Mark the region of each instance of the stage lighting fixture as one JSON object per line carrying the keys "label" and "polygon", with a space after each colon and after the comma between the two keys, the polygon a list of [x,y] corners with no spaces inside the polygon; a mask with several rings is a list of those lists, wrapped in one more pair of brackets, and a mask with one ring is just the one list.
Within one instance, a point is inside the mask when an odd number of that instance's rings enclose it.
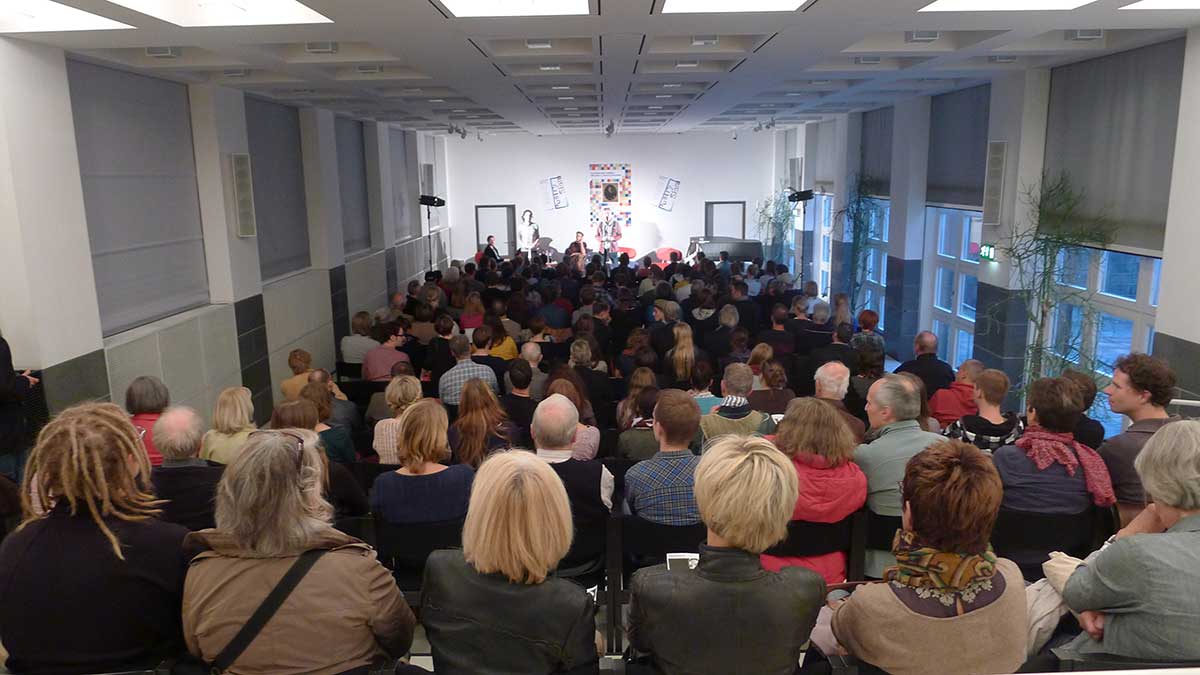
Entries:
{"label": "stage lighting fixture", "polygon": [[439,197],[428,195],[421,195],[419,198],[419,203],[421,206],[432,207],[442,207],[446,205],[446,201]]}

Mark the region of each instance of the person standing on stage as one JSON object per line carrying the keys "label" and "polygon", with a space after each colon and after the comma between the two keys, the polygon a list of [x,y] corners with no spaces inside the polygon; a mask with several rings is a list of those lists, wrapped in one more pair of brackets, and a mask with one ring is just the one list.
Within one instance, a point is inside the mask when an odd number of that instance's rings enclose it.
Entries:
{"label": "person standing on stage", "polygon": [[606,262],[611,265],[616,265],[618,253],[617,245],[622,235],[618,221],[614,218],[612,213],[606,211],[603,218],[597,225],[596,235]]}
{"label": "person standing on stage", "polygon": [[522,214],[521,219],[521,223],[517,230],[518,252],[526,252],[531,254],[536,246],[539,235],[538,229],[534,221],[534,215],[532,210],[526,209]]}

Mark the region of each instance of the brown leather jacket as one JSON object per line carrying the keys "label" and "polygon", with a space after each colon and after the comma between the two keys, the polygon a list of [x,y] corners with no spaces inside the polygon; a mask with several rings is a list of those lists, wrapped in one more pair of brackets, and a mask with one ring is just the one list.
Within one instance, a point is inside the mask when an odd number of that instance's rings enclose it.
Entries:
{"label": "brown leather jacket", "polygon": [[[316,675],[332,674],[405,655],[412,643],[416,617],[399,591],[390,572],[379,563],[371,546],[331,528],[308,540],[303,550],[328,549],[306,576],[228,672],[234,675],[309,673]],[[223,650],[299,556],[265,557],[239,547],[229,536],[216,529],[191,533],[184,546],[208,549],[193,558],[186,577],[182,612],[185,641],[191,654],[209,662]]]}

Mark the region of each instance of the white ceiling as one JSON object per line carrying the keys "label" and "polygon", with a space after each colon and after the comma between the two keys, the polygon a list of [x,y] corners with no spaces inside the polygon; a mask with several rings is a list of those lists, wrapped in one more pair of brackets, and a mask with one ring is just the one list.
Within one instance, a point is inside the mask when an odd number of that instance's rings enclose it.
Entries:
{"label": "white ceiling", "polygon": [[[836,113],[876,108],[910,96],[943,92],[985,82],[1000,72],[1071,62],[1167,39],[1200,22],[1200,9],[1121,11],[1135,0],[1102,0],[1071,11],[971,12],[918,12],[932,0],[811,0],[804,9],[792,12],[704,14],[660,14],[663,0],[590,0],[591,16],[456,19],[434,0],[303,0],[303,4],[333,22],[285,26],[181,27],[104,0],[56,0],[137,29],[66,32],[9,33],[16,37],[57,45],[85,59],[187,82],[216,82],[280,100],[324,107],[409,128],[441,131],[452,123],[475,133],[599,133],[612,120],[620,133],[750,128],[773,120],[784,127]],[[1064,30],[1105,28],[1103,40],[1068,42]],[[931,43],[906,43],[905,30],[942,30],[941,39]],[[309,41],[337,41],[337,54],[309,54],[303,46]],[[148,58],[145,47],[180,47],[177,58]],[[26,0],[0,0],[0,26],[5,15]],[[720,36],[717,46],[693,46],[693,36]],[[879,64],[855,64],[858,56],[879,57]],[[550,42],[551,48],[530,49],[526,41]],[[1016,63],[994,63],[993,56],[1016,56]]]}

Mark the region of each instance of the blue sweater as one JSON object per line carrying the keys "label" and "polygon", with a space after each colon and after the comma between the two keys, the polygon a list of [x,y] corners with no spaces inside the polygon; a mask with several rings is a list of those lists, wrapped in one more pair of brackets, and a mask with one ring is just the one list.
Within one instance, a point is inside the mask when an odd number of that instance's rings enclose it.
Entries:
{"label": "blue sweater", "polygon": [[403,475],[393,471],[382,474],[376,478],[370,500],[372,512],[378,517],[389,522],[399,524],[433,522],[452,520],[464,517],[467,511],[470,493],[475,473],[469,465],[457,464],[437,473],[418,476]]}

